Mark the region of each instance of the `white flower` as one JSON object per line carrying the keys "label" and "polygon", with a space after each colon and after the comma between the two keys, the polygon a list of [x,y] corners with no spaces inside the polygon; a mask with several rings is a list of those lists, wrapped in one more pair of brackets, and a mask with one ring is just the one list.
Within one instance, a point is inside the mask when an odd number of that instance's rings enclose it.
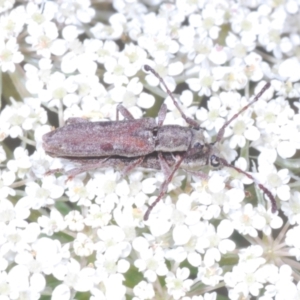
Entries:
{"label": "white flower", "polygon": [[228,220],[224,220],[217,226],[217,232],[212,224],[209,225],[203,237],[198,239],[198,243],[202,245],[202,240],[207,249],[205,253],[203,260],[204,265],[207,267],[213,266],[215,262],[219,262],[221,258],[221,254],[225,254],[235,249],[235,243],[228,238],[232,234],[233,230],[232,223]]}
{"label": "white flower", "polygon": [[15,0],[5,0],[4,2],[3,0],[3,4],[2,2],[0,8],[0,13],[1,13],[10,9],[14,6],[15,2]]}
{"label": "white flower", "polygon": [[39,100],[32,98],[23,99],[24,103],[18,102],[12,99],[12,106],[6,106],[1,113],[1,119],[2,127],[6,129],[6,134],[9,134],[12,138],[21,137],[27,134],[23,131],[28,131],[37,128],[41,124],[46,124],[47,118],[46,111],[42,108],[40,106]]}
{"label": "white flower", "polygon": [[[47,82],[47,85],[45,90],[43,93],[43,97],[44,97],[43,101],[48,102],[50,106],[60,106],[59,101],[63,100],[65,103],[65,99],[68,97],[67,96],[75,92],[78,87],[76,83],[74,82],[74,78],[70,77],[68,78],[63,74],[59,72],[54,72],[56,73],[52,73]],[[67,100],[65,104],[69,103]]]}
{"label": "white flower", "polygon": [[70,211],[65,217],[65,221],[70,230],[75,231],[82,231],[84,227],[84,219],[82,215],[81,215],[79,211]]}
{"label": "white flower", "polygon": [[[204,65],[203,66],[199,72],[199,78],[190,78],[186,80],[186,82],[189,86],[189,88],[193,91],[197,91],[199,96],[203,96],[204,95],[209,97],[212,93],[212,91],[214,92],[218,91],[219,87],[214,77],[211,73],[210,68]],[[209,103],[213,101],[211,97]],[[210,110],[212,108],[208,106]]]}
{"label": "white flower", "polygon": [[30,24],[33,26],[43,26],[44,23],[47,22],[51,21],[54,17],[56,12],[57,12],[57,4],[55,3],[45,3],[43,10],[41,10],[39,6],[35,3],[29,2],[26,7],[26,11],[27,15],[26,23]]}
{"label": "white flower", "polygon": [[[184,46],[188,49],[185,50],[188,51],[188,56],[190,59],[194,59],[195,64],[198,64],[203,63],[203,65],[207,67],[208,59],[209,56],[211,52],[213,45],[214,45],[212,39],[206,36],[194,36],[194,32],[192,31],[190,27],[182,29],[185,30],[182,32],[183,38],[187,38],[191,37],[189,42],[190,43]],[[183,39],[179,40],[184,43]]]}
{"label": "white flower", "polygon": [[[9,39],[18,36],[23,29],[25,20],[24,16],[25,14],[25,10],[24,6],[19,6],[14,9],[13,9],[7,14],[2,14],[0,20],[0,35],[2,38]],[[6,4],[10,2],[11,1],[5,1]]]}
{"label": "white flower", "polygon": [[201,109],[196,112],[196,115],[197,119],[201,121],[201,127],[203,127],[207,129],[208,130],[216,129],[218,131],[224,123],[224,119],[223,119],[226,115],[227,113],[225,108],[220,98],[220,95],[219,97],[215,96],[216,97],[211,97],[207,104],[208,110],[204,108],[199,108]]}
{"label": "white flower", "polygon": [[102,255],[99,251],[97,254],[97,258],[95,261],[96,272],[97,278],[97,282],[102,282],[106,279],[110,278],[117,275],[120,275],[127,272],[130,266],[130,264],[127,260],[123,259],[119,259],[118,255],[117,253],[113,253],[109,251]]}
{"label": "white flower", "polygon": [[77,1],[65,1],[59,4],[58,11],[57,19],[61,22],[67,24],[72,24],[89,23],[92,19],[95,14],[95,10],[91,7],[91,1],[87,0],[88,1],[75,0]]}
{"label": "white flower", "polygon": [[94,40],[90,40],[88,45],[88,49],[92,49],[95,51],[97,59],[97,63],[98,62],[102,64],[106,61],[106,59],[112,56],[116,56],[118,51],[118,47],[116,43],[113,41],[108,40],[104,41],[95,39]]}
{"label": "white flower", "polygon": [[40,292],[45,288],[46,282],[44,278],[41,274],[33,274],[32,276],[26,266],[17,265],[10,270],[7,275],[7,280],[11,289],[15,292],[9,295],[14,298],[21,297],[25,294],[29,294],[32,296],[40,298]]}
{"label": "white flower", "polygon": [[292,82],[288,81],[283,82],[278,80],[272,80],[272,85],[274,88],[278,96],[282,96],[286,98],[292,98],[299,97],[299,84],[297,83],[293,84]]}
{"label": "white flower", "polygon": [[224,20],[224,16],[225,10],[223,6],[218,7],[214,7],[216,6],[210,4],[206,4],[205,8],[202,10],[201,15],[197,14],[192,14],[189,19],[190,24],[195,27],[196,27],[199,33],[199,35],[209,35],[212,39],[216,39],[219,35],[220,27],[223,24]]}
{"label": "white flower", "polygon": [[96,204],[92,204],[89,208],[89,210],[84,220],[84,222],[87,226],[91,226],[93,228],[102,227],[108,225],[108,224],[112,217],[111,211],[112,207],[110,207],[104,203],[100,206]]}
{"label": "white flower", "polygon": [[245,60],[246,68],[246,73],[249,79],[252,81],[258,82],[259,81],[263,78],[263,70],[261,66],[262,57],[254,53],[250,53],[250,54],[246,56],[244,60]]}
{"label": "white flower", "polygon": [[126,22],[125,16],[121,14],[112,14],[112,15],[109,19],[109,25],[99,22],[93,27],[90,30],[94,37],[101,40],[115,40],[120,38],[122,34],[124,29],[123,27]]}
{"label": "white flower", "polygon": [[20,178],[23,178],[27,172],[28,168],[30,168],[31,164],[29,159],[27,150],[21,147],[17,147],[14,151],[14,158],[16,159],[8,161],[7,166],[9,170],[14,172],[17,173]]}
{"label": "white flower", "polygon": [[212,286],[216,286],[223,278],[223,276],[221,275],[223,272],[222,268],[217,264],[215,264],[211,266],[200,266],[198,269],[197,279],[207,285]]}
{"label": "white flower", "polygon": [[23,199],[29,201],[30,205],[33,209],[38,209],[45,206],[54,204],[54,200],[62,196],[64,189],[63,187],[64,183],[61,177],[57,179],[53,176],[47,176],[43,182],[41,186],[34,182],[28,182],[25,190],[27,195]]}
{"label": "white flower", "polygon": [[174,298],[172,299],[179,299],[183,296],[189,291],[192,284],[193,284],[193,280],[189,279],[188,278],[190,274],[190,272],[188,268],[178,268],[176,272],[176,275],[170,272],[167,274],[166,281],[166,285],[168,289],[168,293]]}
{"label": "white flower", "polygon": [[76,254],[76,255],[84,257],[89,256],[93,253],[94,248],[94,244],[92,240],[84,234],[79,232],[77,235],[77,236],[73,243],[74,250]]}
{"label": "white flower", "polygon": [[141,69],[147,57],[146,51],[132,43],[130,44],[126,44],[124,49],[123,52],[124,56],[129,58],[130,65],[128,66],[126,67],[133,70],[127,71],[127,72],[136,74],[134,73],[136,73]]}
{"label": "white flower", "polygon": [[0,223],[13,225],[19,227],[23,228],[27,226],[27,222],[24,220],[27,219],[30,214],[30,209],[29,211],[30,205],[27,204],[29,203],[24,203],[22,199],[17,202],[15,206],[8,200],[4,198],[3,197],[0,201]]}
{"label": "white flower", "polygon": [[262,258],[264,250],[261,246],[257,245],[253,245],[239,251],[239,263],[240,265],[245,267],[246,268],[250,266],[251,266],[251,268],[255,269],[262,265],[266,262],[266,259]]}
{"label": "white flower", "polygon": [[[289,122],[294,113],[286,100],[282,97],[278,97],[272,101],[267,102],[263,101],[258,101],[255,106],[254,109],[257,116],[256,120],[257,124],[257,127],[261,129],[261,130],[265,130],[269,133],[274,133],[279,134],[282,129],[281,129],[284,125],[289,124]],[[288,136],[283,139],[288,140]]]}
{"label": "white flower", "polygon": [[245,87],[247,83],[247,79],[244,68],[240,65],[240,61],[238,60],[234,60],[229,67],[222,67],[224,66],[216,67],[213,71],[213,73],[216,79],[220,79],[218,83],[220,87],[228,91],[241,89]]}
{"label": "white flower", "polygon": [[241,149],[245,146],[246,140],[247,139],[251,141],[255,141],[259,138],[260,134],[258,130],[254,125],[253,127],[254,121],[254,120],[244,115],[245,116],[240,116],[236,119],[230,124],[230,128],[232,131],[232,136],[230,139],[230,147],[235,149],[238,145]]}
{"label": "white flower", "polygon": [[279,300],[290,299],[297,299],[299,295],[299,292],[297,287],[293,282],[292,274],[292,270],[290,266],[288,265],[282,265],[279,270],[280,271],[273,274],[272,273],[273,277],[270,281],[271,285],[267,285],[265,295],[272,297],[277,297],[275,298]]}
{"label": "white flower", "polygon": [[147,249],[141,248],[140,254],[140,258],[136,260],[135,259],[134,265],[138,268],[140,272],[144,272],[144,277],[148,279],[147,280],[151,282],[155,282],[157,280],[157,276],[165,276],[168,272],[168,271],[163,254],[162,250],[159,248],[155,251],[151,249]]}
{"label": "white flower", "polygon": [[252,205],[247,203],[241,211],[237,211],[230,213],[230,218],[232,219],[232,223],[234,227],[239,233],[244,235],[248,234],[253,237],[256,237],[258,234],[256,229],[262,230],[265,226],[266,222],[265,218],[260,215],[254,210]]}
{"label": "white flower", "polygon": [[272,231],[272,229],[278,229],[282,227],[283,223],[283,222],[282,218],[277,215],[277,213],[273,213],[270,207],[267,211],[266,209],[263,205],[259,204],[257,208],[258,213],[264,217],[266,221],[265,227],[263,229],[264,234],[268,236],[271,235]]}
{"label": "white flower", "polygon": [[102,288],[103,292],[98,289],[94,288],[91,291],[92,295],[94,295],[90,298],[94,300],[102,299],[100,300],[113,299],[124,299],[126,292],[126,286],[122,283],[125,279],[123,275],[121,274],[112,274],[111,276],[103,280],[103,283],[102,281],[104,287]]}
{"label": "white flower", "polygon": [[[138,299],[144,300],[145,299],[151,299],[155,296],[155,292],[154,291],[153,286],[145,281],[140,281],[133,289],[134,295],[138,297]],[[134,297],[133,299],[135,299]]]}
{"label": "white flower", "polygon": [[36,223],[31,223],[27,225],[27,226],[23,228],[19,228],[14,225],[13,222],[1,229],[5,232],[3,232],[1,237],[2,243],[2,247],[3,253],[10,251],[15,252],[22,252],[22,251],[30,249],[29,244],[30,244],[36,241],[40,233],[40,228],[38,224]]}
{"label": "white flower", "polygon": [[0,171],[0,190],[1,198],[3,199],[7,197],[9,195],[14,196],[15,194],[15,190],[9,187],[15,180],[16,178],[15,173],[11,171],[3,170],[4,171]]}
{"label": "white flower", "polygon": [[232,272],[225,273],[224,280],[228,286],[232,288],[237,293],[243,293],[244,297],[250,295],[254,296],[258,296],[260,291],[263,287],[263,283],[265,282],[265,278],[267,274],[261,272],[257,269],[257,265],[252,266],[249,264],[247,264],[247,269],[244,264],[240,265],[234,266]]}
{"label": "white flower", "polygon": [[261,182],[265,182],[265,185],[270,189],[272,193],[277,195],[281,200],[286,201],[290,198],[290,188],[287,184],[290,180],[289,170],[287,169],[282,169],[277,172],[276,168],[273,164],[269,164],[265,163],[259,166],[259,177],[261,180]]}
{"label": "white flower", "polygon": [[45,282],[45,278],[44,274],[48,275],[52,273],[63,261],[63,260],[67,258],[70,254],[67,246],[61,247],[61,244],[56,240],[54,241],[47,238],[41,238],[35,242],[32,246],[33,251],[30,252],[26,251],[21,252],[16,255],[15,260],[16,263],[27,268],[29,272],[37,276],[37,280]]}
{"label": "white flower", "polygon": [[42,96],[43,92],[43,88],[49,79],[49,77],[51,74],[52,63],[50,59],[49,59],[44,58],[40,59],[38,63],[38,67],[34,65],[30,64],[25,64],[24,69],[26,73],[27,80],[26,81],[26,87],[29,92],[33,94],[37,94],[42,97],[40,97],[41,101],[45,101],[44,100]]}
{"label": "white flower", "polygon": [[[169,35],[165,35],[163,31],[160,31],[162,32],[155,37],[151,36],[147,36],[143,35],[139,37],[138,41],[138,45],[143,48],[147,50],[153,58],[159,61],[166,61],[166,59],[170,53],[174,54],[174,53],[178,52],[179,46],[177,42],[178,41],[173,40]],[[158,29],[159,23],[158,21],[155,25],[152,22],[151,26],[156,29],[160,30],[162,29]],[[150,22],[157,21],[157,17],[156,20],[150,20],[152,21]]]}
{"label": "white flower", "polygon": [[125,241],[125,237],[126,237],[124,232],[123,229],[115,225],[110,225],[103,228],[97,230],[97,234],[100,241],[98,241],[95,245],[95,249],[100,253],[106,252],[106,255],[111,255],[114,257],[118,256],[118,257],[122,256],[124,257],[128,255],[129,255],[131,247],[129,243]]}
{"label": "white flower", "polygon": [[63,265],[61,265],[59,269],[53,275],[58,279],[63,281],[63,283],[55,287],[54,291],[53,289],[52,299],[65,299],[64,295],[68,294],[70,288],[81,292],[89,291],[93,287],[94,281],[93,282],[95,270],[91,268],[85,267],[87,268],[81,268],[79,263],[74,259],[70,259],[70,261]]}
{"label": "white flower", "polygon": [[54,22],[47,22],[42,26],[29,26],[28,29],[30,35],[26,37],[26,42],[32,45],[38,54],[46,58],[50,58],[50,54],[57,55],[61,55],[65,53],[67,49],[65,41],[61,39],[58,39],[58,28]]}
{"label": "white flower", "polygon": [[242,11],[241,7],[239,13],[234,14],[234,18],[232,15],[232,28],[234,32],[239,34],[242,38],[242,41],[247,42],[252,41],[256,39],[256,35],[260,32],[260,27],[259,14],[255,11],[250,12],[250,11],[243,9]]}
{"label": "white flower", "polygon": [[19,63],[23,60],[24,56],[18,51],[18,44],[17,44],[15,39],[11,39],[6,42],[6,44],[1,38],[0,41],[0,65],[3,72],[8,72],[6,71],[14,72],[15,70],[15,64]]}
{"label": "white flower", "polygon": [[297,237],[300,232],[300,226],[294,226],[294,227],[287,231],[285,241],[286,244],[290,247],[289,252],[290,254],[295,256],[298,261],[300,260],[300,243],[298,238]]}
{"label": "white flower", "polygon": [[297,122],[297,117],[299,116],[294,116],[293,120],[291,120],[286,124],[280,128],[280,141],[277,148],[278,154],[283,158],[288,158],[293,156],[296,152],[296,150],[300,148],[300,138],[298,134],[299,130],[299,128]]}
{"label": "white flower", "polygon": [[185,244],[189,241],[191,237],[191,233],[188,227],[188,226],[184,225],[176,225],[172,232],[175,245],[181,245]]}
{"label": "white flower", "polygon": [[279,75],[286,79],[287,79],[292,82],[294,82],[299,81],[300,77],[299,73],[300,71],[300,64],[298,60],[293,58],[289,58],[291,59],[287,59],[282,62],[279,67]]}
{"label": "white flower", "polygon": [[129,80],[128,81],[128,77],[135,75],[136,71],[131,69],[131,73],[126,73],[128,72],[127,67],[128,66],[130,62],[128,58],[129,57],[122,56],[118,59],[116,59],[111,57],[106,60],[104,64],[105,69],[107,70],[104,75],[104,79],[105,83],[109,84],[113,84],[117,86],[124,84],[128,84]]}
{"label": "white flower", "polygon": [[300,193],[297,191],[296,191],[292,193],[291,197],[288,201],[283,203],[281,208],[284,213],[288,218],[291,225],[294,225],[295,223],[300,224]]}
{"label": "white flower", "polygon": [[[233,57],[242,58],[243,58],[246,56],[248,51],[250,51],[255,48],[255,44],[253,40],[241,40],[240,38],[233,34],[229,32],[229,33],[226,39],[226,45],[231,49]],[[247,71],[252,71],[250,67],[250,69],[247,68]]]}
{"label": "white flower", "polygon": [[[113,100],[117,103],[121,103],[127,108],[128,108],[136,104],[138,97],[142,91],[143,90],[143,86],[139,81],[139,80],[136,76],[129,81],[127,87],[121,86],[117,86],[113,88],[110,92],[110,94]],[[153,106],[154,98],[151,106],[151,102],[149,107]]]}
{"label": "white flower", "polygon": [[43,227],[42,232],[48,235],[49,236],[53,235],[54,232],[59,232],[65,229],[67,225],[65,222],[63,217],[60,212],[55,209],[52,209],[50,213],[50,217],[44,216],[39,217],[38,219],[38,223],[41,227],[42,229]]}
{"label": "white flower", "polygon": [[88,184],[84,184],[83,181],[77,178],[73,179],[68,181],[67,183],[68,189],[66,192],[67,196],[68,195],[71,202],[76,202],[79,204],[77,205],[82,205],[88,207],[91,205],[91,200],[94,198],[95,194],[95,184],[93,180],[89,180]]}

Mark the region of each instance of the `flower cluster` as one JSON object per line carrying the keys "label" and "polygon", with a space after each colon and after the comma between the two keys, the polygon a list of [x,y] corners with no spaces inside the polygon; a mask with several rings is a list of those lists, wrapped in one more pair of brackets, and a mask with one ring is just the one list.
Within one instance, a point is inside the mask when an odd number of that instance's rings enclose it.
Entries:
{"label": "flower cluster", "polygon": [[[160,0],[151,1],[119,0],[94,2],[86,0],[42,1],[17,2],[10,0],[0,2],[0,67],[2,74],[2,106],[0,114],[0,234],[0,299],[39,299],[50,294],[52,300],[83,299],[132,299],[136,300],[157,299],[214,300],[219,296],[231,300],[248,299],[270,300],[299,299],[300,221],[299,162],[300,138],[300,4],[293,0],[282,1],[182,0],[168,2]],[[144,64],[150,65],[164,80],[170,91],[179,93],[176,97],[184,113],[199,123],[205,143],[213,143],[222,126],[250,102],[267,81],[272,85],[256,102],[240,114],[226,127],[223,140],[213,145],[221,156],[237,168],[225,167],[219,170],[208,170],[205,156],[202,169],[191,172],[179,168],[168,185],[166,195],[153,209],[147,222],[143,217],[149,206],[155,201],[165,179],[163,170],[132,168],[126,174],[110,157],[95,159],[73,178],[67,172],[77,167],[79,161],[51,157],[45,153],[42,137],[54,127],[62,126],[70,118],[82,118],[94,121],[116,120],[118,104],[122,104],[136,120],[142,118],[146,110],[153,115],[157,115],[156,100],[165,101],[167,108],[164,124],[189,125],[161,87],[158,78],[144,71]],[[276,198],[278,211],[272,213],[269,198],[263,196],[261,186]],[[251,180],[238,169],[252,174]]]}

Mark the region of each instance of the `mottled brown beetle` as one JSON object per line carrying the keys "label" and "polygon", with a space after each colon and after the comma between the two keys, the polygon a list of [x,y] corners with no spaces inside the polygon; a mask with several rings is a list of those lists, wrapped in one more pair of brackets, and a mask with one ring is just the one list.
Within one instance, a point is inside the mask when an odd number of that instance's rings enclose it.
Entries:
{"label": "mottled brown beetle", "polygon": [[[251,102],[243,108],[222,126],[214,143],[206,143],[203,134],[203,130],[196,121],[186,116],[161,77],[149,66],[145,64],[145,70],[151,72],[158,78],[183,118],[190,127],[185,127],[177,125],[163,125],[167,110],[163,103],[158,114],[158,122],[153,118],[134,119],[127,109],[119,104],[117,108],[117,121],[92,122],[79,118],[72,118],[67,121],[66,125],[43,135],[43,147],[47,154],[54,157],[67,158],[81,165],[65,173],[71,178],[83,172],[99,168],[114,167],[122,170],[123,175],[138,167],[162,170],[165,176],[165,180],[162,185],[157,199],[149,206],[144,216],[144,220],[148,219],[151,211],[166,193],[168,185],[171,181],[176,171],[180,168],[200,177],[207,177],[202,172],[196,172],[202,167],[208,165],[214,168],[219,168],[226,166],[234,169],[252,179],[267,196],[271,202],[273,213],[277,210],[275,200],[271,192],[261,184],[256,182],[253,176],[242,170],[229,164],[226,160],[220,157],[215,144],[220,142],[224,136],[225,128],[244,111],[257,101],[270,86],[268,82]],[[123,115],[126,120],[119,121],[119,112]]]}

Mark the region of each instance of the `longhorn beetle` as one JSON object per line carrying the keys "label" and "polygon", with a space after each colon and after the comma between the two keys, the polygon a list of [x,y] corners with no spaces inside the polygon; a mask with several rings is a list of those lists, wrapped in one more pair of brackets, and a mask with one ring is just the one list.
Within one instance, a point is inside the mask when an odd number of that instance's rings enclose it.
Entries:
{"label": "longhorn beetle", "polygon": [[[71,178],[83,172],[98,168],[113,167],[121,169],[123,174],[127,174],[135,168],[139,167],[162,170],[165,176],[165,180],[161,186],[158,197],[148,208],[144,216],[144,220],[148,220],[151,211],[166,193],[168,185],[179,168],[183,169],[192,174],[207,178],[205,174],[194,171],[206,165],[216,168],[220,168],[224,166],[232,168],[253,180],[258,186],[270,199],[273,213],[277,210],[276,202],[271,192],[263,185],[257,182],[252,175],[230,164],[220,156],[215,145],[222,140],[226,127],[244,111],[257,101],[270,86],[270,82],[266,84],[250,103],[245,106],[222,126],[217,135],[215,142],[211,143],[205,143],[202,129],[196,121],[186,116],[163,80],[156,71],[146,64],[145,69],[157,77],[183,118],[190,127],[185,127],[177,125],[163,125],[167,110],[163,103],[158,113],[158,122],[153,118],[134,119],[128,110],[119,103],[117,110],[117,121],[91,122],[81,118],[72,118],[67,121],[66,125],[43,135],[43,147],[48,155],[55,157],[67,158],[81,165],[65,173]],[[125,120],[119,121],[120,112]],[[58,171],[54,170],[50,173]]]}

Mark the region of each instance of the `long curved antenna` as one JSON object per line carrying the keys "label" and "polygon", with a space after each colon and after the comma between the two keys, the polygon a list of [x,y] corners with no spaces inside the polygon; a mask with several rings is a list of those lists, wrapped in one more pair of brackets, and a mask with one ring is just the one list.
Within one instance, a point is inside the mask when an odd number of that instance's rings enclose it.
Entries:
{"label": "long curved antenna", "polygon": [[178,103],[175,99],[173,93],[171,92],[162,78],[155,70],[148,65],[144,65],[144,69],[147,71],[150,71],[154,76],[158,78],[160,82],[164,87],[167,93],[171,99],[172,99],[173,103],[180,113],[182,117],[187,123],[193,127],[198,128],[200,128],[199,123],[194,120],[185,115],[185,114],[181,108]]}
{"label": "long curved antenna", "polygon": [[260,92],[256,95],[254,99],[245,106],[237,113],[232,116],[229,120],[225,122],[219,131],[216,138],[216,142],[219,142],[223,138],[225,131],[226,127],[243,112],[246,110],[253,104],[260,99],[260,98],[264,93],[266,90],[270,88],[271,85],[268,81],[263,87]]}
{"label": "long curved antenna", "polygon": [[276,201],[270,190],[265,187],[265,186],[258,182],[257,181],[252,175],[242,170],[241,169],[230,164],[224,159],[223,159],[219,157],[218,158],[223,165],[227,167],[232,168],[248,177],[249,179],[253,180],[256,185],[267,195],[271,203],[271,209],[272,213],[275,213],[277,210],[277,206]]}

